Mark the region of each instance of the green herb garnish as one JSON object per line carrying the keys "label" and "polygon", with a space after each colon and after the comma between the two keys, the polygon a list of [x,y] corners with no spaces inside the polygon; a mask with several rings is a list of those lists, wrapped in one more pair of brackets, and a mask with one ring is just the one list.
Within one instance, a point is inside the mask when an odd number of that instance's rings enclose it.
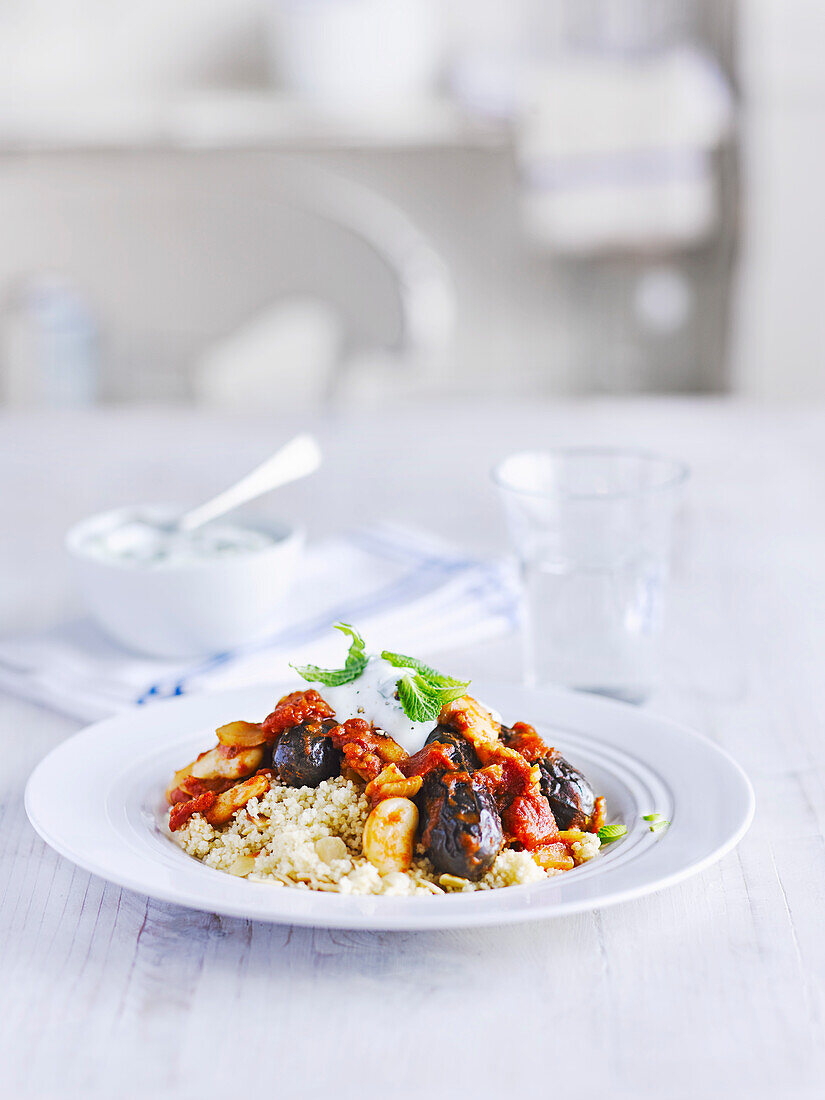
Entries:
{"label": "green herb garnish", "polygon": [[[407,716],[414,721],[426,722],[435,720],[444,705],[462,696],[469,685],[469,681],[462,681],[442,674],[417,659],[405,655],[384,651],[380,656],[394,667],[403,670],[397,682],[398,698]],[[364,640],[358,632],[346,623],[336,623],[335,628],[350,636],[352,640],[344,667],[340,669],[324,669],[314,665],[292,666],[306,680],[328,686],[338,686],[352,682],[362,674],[368,663]]]}
{"label": "green herb garnish", "polygon": [[414,721],[425,722],[435,720],[443,706],[461,697],[469,685],[469,681],[462,681],[442,674],[417,659],[388,651],[383,651],[380,656],[394,667],[408,670],[399,680],[397,685],[399,701],[408,717]]}
{"label": "green herb garnish", "polygon": [[291,666],[305,679],[312,682],[318,682],[326,686],[338,686],[352,682],[362,674],[367,664],[368,658],[365,651],[365,642],[361,635],[349,625],[344,623],[336,623],[333,627],[352,638],[344,668],[335,670],[325,669],[313,665],[301,666]]}
{"label": "green herb garnish", "polygon": [[651,832],[655,832],[665,827],[669,826],[670,822],[658,813],[651,813],[653,814],[643,815],[641,819],[648,823]]}
{"label": "green herb garnish", "polygon": [[625,825],[617,823],[603,825],[598,831],[597,835],[602,843],[609,843],[619,839],[628,833]]}

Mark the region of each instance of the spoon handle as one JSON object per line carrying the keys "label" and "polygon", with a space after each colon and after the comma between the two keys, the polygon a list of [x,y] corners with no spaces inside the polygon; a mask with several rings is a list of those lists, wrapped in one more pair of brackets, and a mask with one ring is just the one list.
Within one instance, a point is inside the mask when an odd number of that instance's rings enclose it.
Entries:
{"label": "spoon handle", "polygon": [[292,439],[273,455],[231,487],[210,500],[181,516],[176,525],[179,530],[188,532],[276,488],[311,474],[321,465],[322,456],[318,443],[310,434],[301,434]]}

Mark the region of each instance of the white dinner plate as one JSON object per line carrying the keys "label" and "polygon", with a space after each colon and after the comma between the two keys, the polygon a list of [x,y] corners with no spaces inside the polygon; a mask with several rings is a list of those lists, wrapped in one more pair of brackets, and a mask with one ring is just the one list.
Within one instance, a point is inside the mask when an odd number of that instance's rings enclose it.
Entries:
{"label": "white dinner plate", "polygon": [[[26,788],[26,809],[32,825],[50,846],[77,865],[119,885],[164,901],[228,916],[323,927],[407,930],[489,925],[559,916],[616,904],[670,886],[698,872],[731,851],[749,827],[754,811],[754,793],[742,769],[725,753],[698,733],[631,706],[572,692],[531,690],[520,686],[480,683],[473,690],[508,719],[528,721],[589,778],[596,791],[607,796],[609,821],[622,821],[629,829],[625,838],[605,846],[593,861],[540,883],[472,893],[437,896],[350,896],[288,888],[236,878],[203,865],[176,846],[166,828],[163,792],[172,773],[214,742],[214,728],[236,718],[260,720],[290,687],[274,685],[182,698],[135,709],[90,726],[57,747],[34,771]],[[641,815],[659,812],[672,824],[652,834]]]}

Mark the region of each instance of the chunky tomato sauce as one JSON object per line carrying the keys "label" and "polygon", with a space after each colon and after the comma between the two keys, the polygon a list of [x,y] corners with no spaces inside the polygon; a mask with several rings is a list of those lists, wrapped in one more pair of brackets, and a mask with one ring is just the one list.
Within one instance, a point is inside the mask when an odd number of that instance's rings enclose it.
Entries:
{"label": "chunky tomato sauce", "polygon": [[[514,744],[512,737],[509,746],[499,742],[473,740],[469,727],[457,730],[472,744],[484,766],[472,776],[473,783],[485,785],[494,798],[507,839],[513,846],[533,851],[553,841],[559,832],[548,802],[536,787],[531,763]],[[448,747],[435,741],[398,766],[406,776],[426,776],[431,770],[461,774],[465,769]],[[524,745],[525,753],[536,754],[536,760],[549,750],[533,728],[522,722],[513,727],[518,745]]]}
{"label": "chunky tomato sauce", "polygon": [[219,794],[231,788],[238,781],[231,779],[202,779],[192,776],[187,776],[173,789],[167,793],[168,800],[173,804],[189,801],[208,792]]}
{"label": "chunky tomato sauce", "polygon": [[291,693],[281,699],[273,711],[262,723],[262,727],[269,740],[274,740],[287,729],[312,719],[320,721],[334,716],[333,708],[313,689]]}
{"label": "chunky tomato sauce", "polygon": [[399,768],[406,777],[424,776],[435,770],[457,770],[459,766],[454,760],[448,748],[439,742],[433,742],[425,746],[406,760],[400,763]]}
{"label": "chunky tomato sauce", "polygon": [[551,842],[558,834],[556,823],[549,805],[543,796],[534,791],[516,796],[507,806],[500,809],[503,830],[512,843],[530,851],[537,849]]}
{"label": "chunky tomato sauce", "polygon": [[527,723],[517,722],[513,726],[507,740],[507,744],[525,758],[531,764],[546,756],[552,751],[546,744],[537,732],[534,727]]}
{"label": "chunky tomato sauce", "polygon": [[407,754],[392,738],[377,732],[365,719],[347,719],[344,723],[337,725],[328,731],[334,746],[343,752],[343,764],[367,781],[374,780],[383,769],[385,764],[396,763],[406,760]]}
{"label": "chunky tomato sauce", "polygon": [[181,828],[195,813],[205,813],[213,806],[218,796],[214,791],[207,791],[197,797],[185,802],[177,802],[170,811],[169,826],[170,830],[174,832]]}

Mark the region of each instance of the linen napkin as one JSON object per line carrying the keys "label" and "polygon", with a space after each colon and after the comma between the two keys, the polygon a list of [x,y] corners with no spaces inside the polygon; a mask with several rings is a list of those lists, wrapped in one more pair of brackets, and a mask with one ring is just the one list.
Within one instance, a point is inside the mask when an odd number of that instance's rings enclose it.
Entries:
{"label": "linen napkin", "polygon": [[504,563],[472,559],[432,535],[391,524],[383,524],[327,539],[308,548],[278,624],[268,639],[201,660],[171,661],[134,655],[120,648],[87,619],[66,622],[36,635],[0,638],[0,689],[83,720],[96,720],[133,706],[187,693],[232,688],[295,676],[289,662],[337,666],[345,653],[345,640],[329,627],[337,620],[353,624],[365,635],[368,646],[424,656],[490,638],[516,627],[517,599],[514,577]]}

